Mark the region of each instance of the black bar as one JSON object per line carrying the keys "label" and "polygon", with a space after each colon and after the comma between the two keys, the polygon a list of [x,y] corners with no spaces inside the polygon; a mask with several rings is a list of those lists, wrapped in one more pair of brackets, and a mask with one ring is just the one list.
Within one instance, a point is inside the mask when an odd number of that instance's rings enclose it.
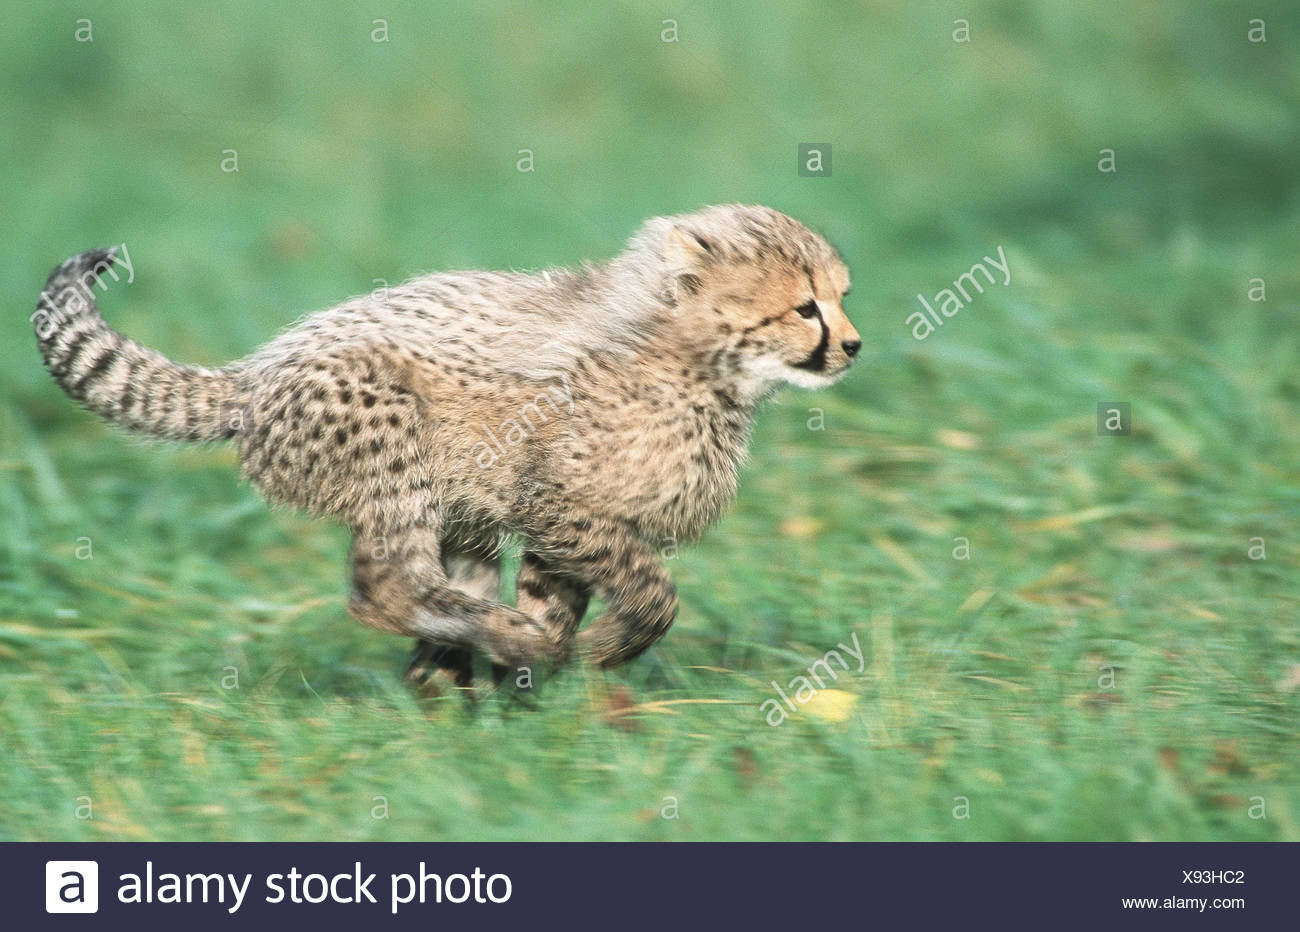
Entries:
{"label": "black bar", "polygon": [[[852,923],[844,928],[926,928],[939,923],[999,923],[998,928],[1293,928],[1300,849],[1294,844],[1166,843],[697,844],[59,843],[0,844],[4,905],[0,925],[16,930],[32,928],[267,929],[294,923],[310,929],[355,929],[360,922],[429,929],[449,920],[481,930],[545,927],[632,929],[805,929]],[[47,914],[47,862],[51,861],[97,861],[99,910],[92,915]],[[323,895],[328,877],[338,898],[352,899],[359,881],[374,902],[307,902]],[[84,893],[75,872],[54,869],[66,901]],[[1122,898],[1155,898],[1158,908],[1124,908]],[[415,897],[421,862],[427,875],[423,905]],[[173,895],[194,897],[195,903],[158,902]],[[184,875],[218,875],[205,881]]]}

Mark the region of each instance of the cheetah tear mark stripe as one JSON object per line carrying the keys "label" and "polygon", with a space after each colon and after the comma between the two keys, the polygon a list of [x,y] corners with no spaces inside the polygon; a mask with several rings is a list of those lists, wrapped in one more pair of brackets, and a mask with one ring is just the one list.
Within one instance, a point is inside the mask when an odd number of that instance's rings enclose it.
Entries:
{"label": "cheetah tear mark stripe", "polygon": [[821,332],[821,336],[818,345],[808,357],[800,362],[793,364],[795,368],[813,371],[822,371],[826,365],[826,358],[829,342],[829,329],[819,308],[817,317]]}
{"label": "cheetah tear mark stripe", "polygon": [[817,311],[817,317],[821,332],[819,343],[812,353],[804,360],[798,363],[794,364],[794,368],[816,371],[822,371],[826,365],[826,356],[829,344],[829,330],[820,306],[816,300],[816,286],[812,269],[806,262],[802,268],[808,280],[813,297],[812,302]]}

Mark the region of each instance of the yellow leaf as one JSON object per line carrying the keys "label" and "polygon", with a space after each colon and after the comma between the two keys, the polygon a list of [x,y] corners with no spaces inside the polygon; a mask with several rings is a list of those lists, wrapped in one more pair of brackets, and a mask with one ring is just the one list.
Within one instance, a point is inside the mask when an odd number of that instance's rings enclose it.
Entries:
{"label": "yellow leaf", "polygon": [[952,429],[940,429],[935,432],[935,439],[944,446],[957,450],[968,451],[977,449],[980,445],[980,438],[973,433]]}
{"label": "yellow leaf", "polygon": [[977,612],[988,604],[997,591],[991,588],[980,588],[972,592],[958,608],[958,612],[965,614]]}
{"label": "yellow leaf", "polygon": [[842,722],[848,719],[858,698],[857,694],[835,689],[824,689],[817,692],[808,701],[801,704],[800,709],[821,720],[835,723]]}
{"label": "yellow leaf", "polygon": [[808,540],[816,537],[823,527],[822,522],[810,517],[791,517],[782,522],[779,527],[780,534],[799,540]]}
{"label": "yellow leaf", "polygon": [[1222,616],[1210,610],[1194,604],[1180,600],[1184,610],[1195,617],[1206,620],[1220,620]]}

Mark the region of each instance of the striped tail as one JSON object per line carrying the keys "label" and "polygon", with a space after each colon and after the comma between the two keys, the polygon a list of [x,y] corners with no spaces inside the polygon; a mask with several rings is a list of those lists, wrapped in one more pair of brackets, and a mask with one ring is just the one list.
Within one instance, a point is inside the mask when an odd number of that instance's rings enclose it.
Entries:
{"label": "striped tail", "polygon": [[114,265],[124,266],[116,248],[87,251],[64,262],[51,273],[31,318],[46,367],[65,392],[92,411],[131,430],[169,439],[206,440],[232,437],[240,430],[245,402],[230,372],[180,365],[110,329],[103,320],[96,304],[93,286],[108,287],[106,276],[120,280]]}

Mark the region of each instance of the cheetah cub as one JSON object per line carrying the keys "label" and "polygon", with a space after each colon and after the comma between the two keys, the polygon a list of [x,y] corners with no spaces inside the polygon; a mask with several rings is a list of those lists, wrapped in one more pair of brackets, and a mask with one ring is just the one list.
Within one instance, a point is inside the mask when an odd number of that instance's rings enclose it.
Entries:
{"label": "cheetah cub", "polygon": [[[476,654],[491,660],[498,680],[512,667],[563,661],[575,649],[603,668],[631,661],[665,634],[678,610],[674,587],[655,549],[702,534],[734,495],[755,409],[783,383],[812,389],[830,385],[845,373],[862,344],[840,303],[849,286],[848,270],[829,243],[797,221],[768,207],[731,205],[646,222],[620,255],[603,264],[534,274],[474,271],[434,274],[309,315],[247,358],[216,369],[180,365],[107,327],[91,290],[125,262],[117,250],[86,251],[53,271],[32,316],[45,365],[66,393],[94,412],[133,431],[169,439],[235,441],[245,476],[269,498],[343,521],[352,530],[350,613],[361,623],[419,641],[408,676],[436,690],[437,680],[470,687]],[[514,608],[499,598],[499,562],[504,540],[523,544]],[[578,631],[592,593],[604,599],[606,612]]]}

